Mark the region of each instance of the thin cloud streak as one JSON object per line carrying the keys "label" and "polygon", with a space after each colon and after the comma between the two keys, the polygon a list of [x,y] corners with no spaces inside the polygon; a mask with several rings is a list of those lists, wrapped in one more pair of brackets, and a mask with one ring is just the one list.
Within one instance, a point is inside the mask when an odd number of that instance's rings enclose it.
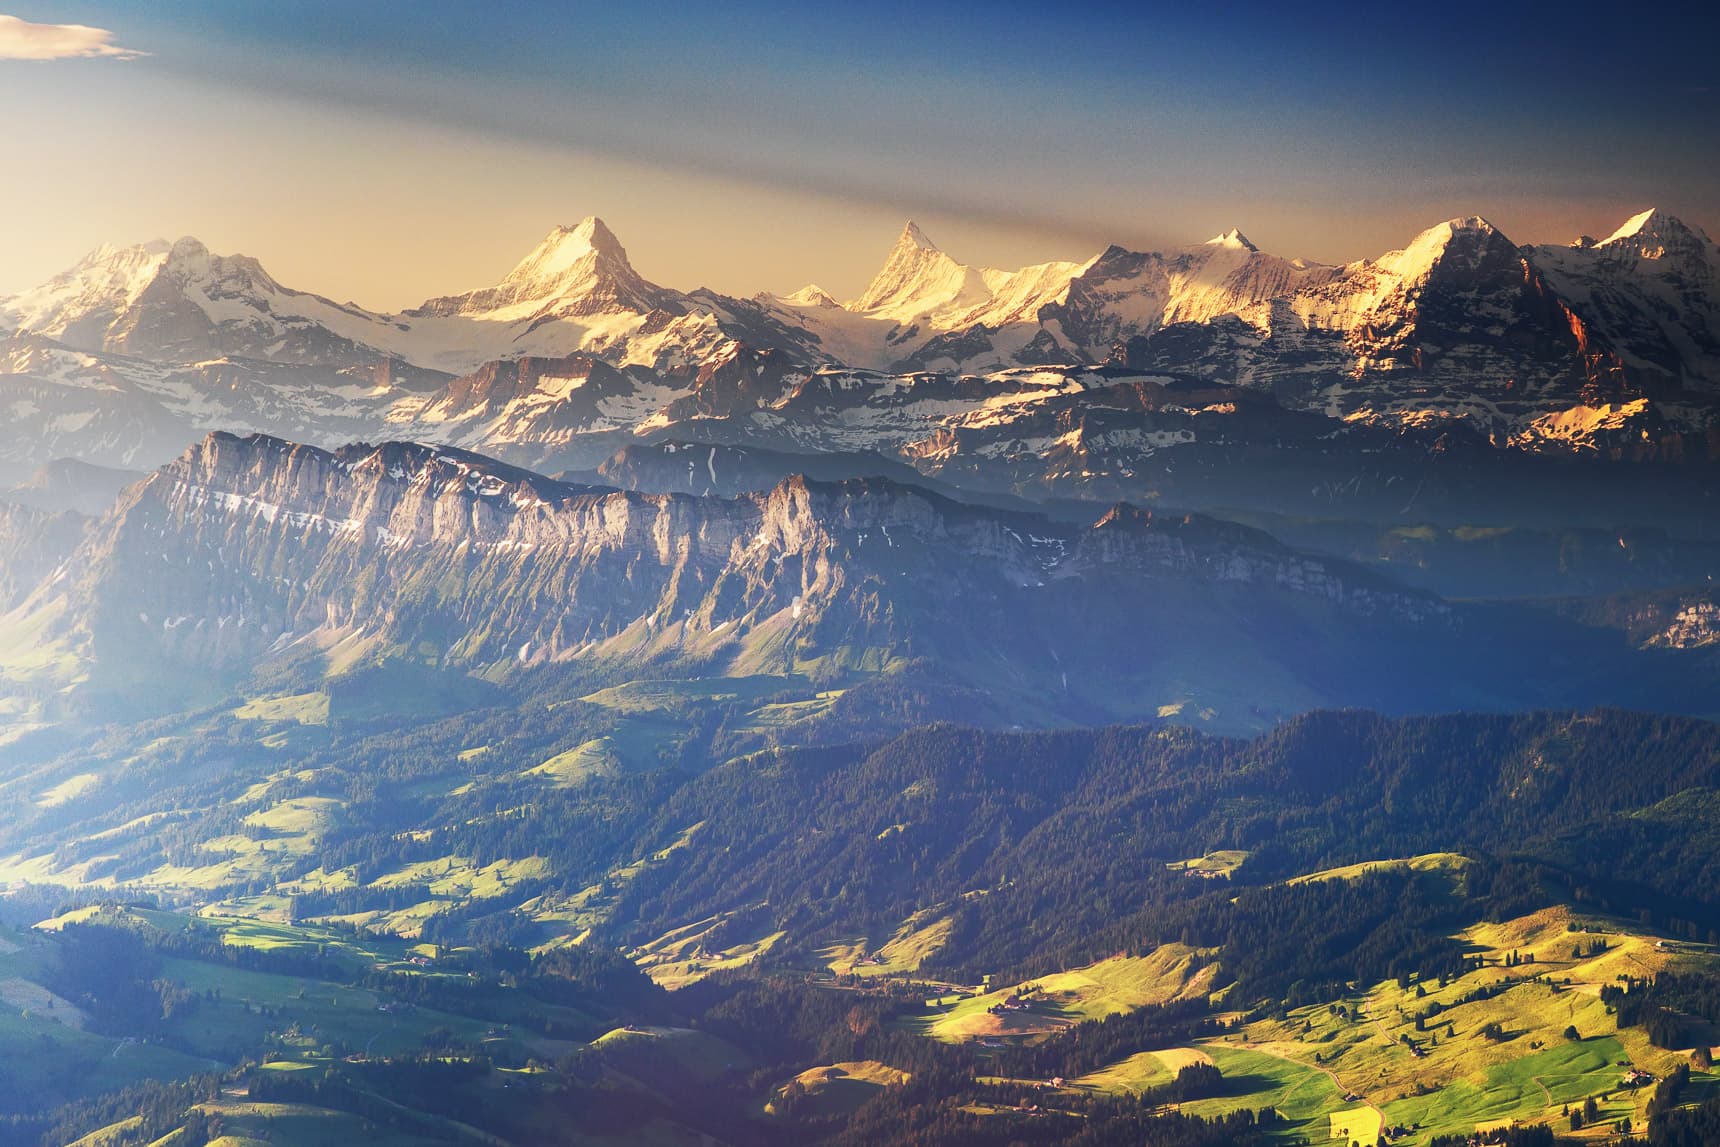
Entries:
{"label": "thin cloud streak", "polygon": [[42,62],[62,60],[99,58],[131,60],[150,54],[113,43],[115,33],[105,29],[76,24],[51,24],[33,23],[11,15],[0,14],[0,60]]}
{"label": "thin cloud streak", "polygon": [[789,150],[762,146],[759,133],[727,131],[719,114],[702,120],[698,109],[689,109],[684,123],[587,93],[571,93],[533,84],[494,85],[489,91],[453,78],[425,76],[400,67],[384,73],[358,74],[324,60],[256,61],[242,68],[229,61],[168,53],[160,57],[161,70],[192,82],[294,100],[324,108],[405,120],[431,128],[572,154],[582,153],[647,168],[672,176],[678,173],[810,196],[835,204],[912,216],[942,217],[1072,244],[1071,250],[1100,250],[1120,237],[1139,243],[1172,243],[1175,236],[1124,218],[1095,216],[1091,203],[1070,207],[1000,185],[996,178],[940,179],[925,177],[928,159],[892,160],[860,148],[845,156],[808,148]]}

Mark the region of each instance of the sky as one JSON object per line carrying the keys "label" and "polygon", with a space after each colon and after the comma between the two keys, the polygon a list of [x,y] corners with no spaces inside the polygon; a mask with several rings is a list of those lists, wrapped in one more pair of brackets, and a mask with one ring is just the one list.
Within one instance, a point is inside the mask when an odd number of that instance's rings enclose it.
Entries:
{"label": "sky", "polygon": [[282,283],[383,310],[493,283],[555,225],[599,214],[620,237],[639,272],[662,284],[746,294],[818,283],[842,298],[858,294],[910,217],[960,261],[1001,266],[1087,257],[1113,242],[1138,249],[1197,242],[1236,225],[1263,249],[1332,263],[1378,255],[1449,216],[1483,214],[1519,242],[1567,242],[1654,205],[1720,233],[1720,73],[1711,54],[1720,18],[1695,6],[1480,4],[905,4],[634,3],[318,0],[268,4],[207,0],[0,1],[0,108],[7,126],[0,196],[0,294],[34,285],[98,245],[194,234],[219,252],[256,255]]}

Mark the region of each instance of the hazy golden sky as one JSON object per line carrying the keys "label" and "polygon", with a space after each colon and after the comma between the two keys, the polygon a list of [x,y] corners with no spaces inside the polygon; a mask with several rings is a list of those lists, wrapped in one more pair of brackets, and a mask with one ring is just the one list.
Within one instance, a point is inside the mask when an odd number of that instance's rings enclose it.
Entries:
{"label": "hazy golden sky", "polygon": [[524,3],[474,10],[458,3],[312,0],[277,7],[205,0],[9,5],[24,20],[94,26],[33,39],[7,57],[7,29],[0,26],[0,108],[8,128],[0,200],[0,294],[38,283],[97,245],[196,235],[218,252],[255,254],[284,284],[385,310],[494,282],[554,225],[603,216],[645,276],[679,288],[787,292],[814,280],[841,298],[857,294],[909,216],[959,260],[1001,266],[1091,256],[1112,240],[1134,248],[1196,242],[1236,225],[1265,250],[1333,262],[1380,254],[1449,216],[1483,213],[1521,243],[1606,233],[1636,210],[1659,204],[1704,225],[1719,199],[1709,88],[1655,80],[1673,64],[1613,65],[1584,85],[1550,92],[1539,69],[1506,67],[1543,32],[1500,25],[1458,46],[1365,19],[1325,32],[1314,18],[1262,5],[1249,19],[1201,17],[1177,7],[1089,11],[1006,4],[977,24],[965,8],[879,3],[865,13],[800,6],[664,6],[650,22],[605,5]]}

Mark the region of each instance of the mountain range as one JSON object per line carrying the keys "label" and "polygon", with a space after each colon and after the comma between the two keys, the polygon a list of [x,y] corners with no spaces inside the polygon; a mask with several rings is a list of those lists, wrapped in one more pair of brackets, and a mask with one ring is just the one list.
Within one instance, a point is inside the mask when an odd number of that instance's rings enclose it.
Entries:
{"label": "mountain range", "polygon": [[[913,673],[939,689],[1013,698],[1036,723],[1130,720],[1183,712],[1250,729],[1318,704],[1410,709],[1616,702],[1705,713],[1720,497],[1720,249],[1696,228],[1650,210],[1602,241],[1520,248],[1481,218],[1448,220],[1380,258],[1334,267],[1266,255],[1235,229],[1197,246],[1000,271],[960,265],[910,222],[865,292],[844,304],[818,288],[746,299],[662,287],[641,277],[600,219],[556,229],[499,283],[387,316],[283,286],[250,257],[215,255],[193,239],[100,250],[39,288],[0,302],[0,397],[14,421],[0,455],[10,564],[0,586],[0,668],[17,706],[15,728],[172,689],[176,703],[261,672],[310,681],[390,658],[502,682],[524,674],[781,676],[832,681]],[[1571,597],[1554,608],[1464,604],[1469,597]]]}
{"label": "mountain range", "polygon": [[[992,485],[1021,485],[1006,463],[1023,454],[1070,455],[1036,478],[1056,491],[1130,481],[1157,453],[1194,442],[1278,442],[1302,426],[1361,437],[1357,451],[1416,454],[1444,434],[1495,452],[1624,461],[1709,462],[1720,452],[1720,249],[1698,228],[1649,210],[1604,240],[1521,248],[1480,217],[1447,220],[1378,258],[1332,267],[1265,254],[1235,230],[1189,248],[1140,253],[1113,246],[1090,259],[1005,271],[961,265],[910,222],[862,295],[843,304],[818,288],[745,299],[655,285],[635,272],[618,240],[598,218],[554,230],[498,284],[386,315],[283,286],[251,257],[215,255],[194,239],[99,249],[48,283],[0,302],[0,392],[20,433],[0,453],[0,477],[15,481],[59,456],[133,469],[160,465],[210,429],[262,432],[330,447],[356,440],[410,439],[466,447],[546,471],[593,466],[629,442],[668,438],[800,451],[874,450],[927,470],[984,471]],[[1192,399],[1141,404],[1130,391],[1189,388]]]}

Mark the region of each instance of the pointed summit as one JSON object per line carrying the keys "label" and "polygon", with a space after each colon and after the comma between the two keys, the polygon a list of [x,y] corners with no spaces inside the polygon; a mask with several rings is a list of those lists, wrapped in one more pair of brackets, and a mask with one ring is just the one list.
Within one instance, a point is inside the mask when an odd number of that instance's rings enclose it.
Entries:
{"label": "pointed summit", "polygon": [[1651,208],[1630,218],[1602,242],[1609,243],[1619,240],[1632,238],[1646,232],[1652,233],[1660,224],[1672,218],[1656,208]]}
{"label": "pointed summit", "polygon": [[1250,241],[1237,228],[1233,227],[1223,233],[1208,240],[1204,245],[1232,249],[1241,249],[1256,253],[1259,249]]}
{"label": "pointed summit", "polygon": [[446,317],[455,315],[511,322],[526,318],[536,321],[611,313],[665,311],[682,314],[681,297],[642,278],[632,267],[618,239],[600,219],[591,215],[572,227],[557,226],[494,287],[431,300],[406,314],[410,317]]}
{"label": "pointed summit", "polygon": [[1380,256],[1375,265],[1406,280],[1419,280],[1431,273],[1436,266],[1452,265],[1449,261],[1454,254],[1462,255],[1457,264],[1476,265],[1494,247],[1501,244],[1514,250],[1514,245],[1490,222],[1478,215],[1450,219],[1420,232],[1405,249]]}
{"label": "pointed summit", "polygon": [[173,243],[165,259],[164,268],[167,273],[183,281],[201,281],[216,273],[228,260],[214,255],[203,242],[192,236],[183,236]]}
{"label": "pointed summit", "polygon": [[941,250],[927,236],[915,221],[909,220],[906,224],[896,244],[898,250],[906,247],[926,251],[936,252]]}
{"label": "pointed summit", "polygon": [[915,222],[908,221],[886,261],[860,298],[846,304],[849,310],[907,323],[915,317],[952,306],[971,307],[991,296],[981,271],[960,264],[932,243]]}
{"label": "pointed summit", "polygon": [[55,338],[79,349],[103,350],[107,329],[137,301],[160,274],[174,246],[160,239],[125,247],[105,244],[92,250],[74,266],[35,287],[0,303],[7,325]]}
{"label": "pointed summit", "polygon": [[173,260],[202,260],[210,258],[210,252],[207,246],[195,237],[187,235],[182,237],[173,243],[169,252],[169,258]]}
{"label": "pointed summit", "polygon": [[596,216],[589,216],[573,227],[561,226],[554,228],[536,248],[511,271],[504,281],[538,281],[562,276],[593,255],[627,265],[626,252],[612,231]]}
{"label": "pointed summit", "polygon": [[1679,251],[1702,248],[1709,243],[1708,237],[1700,230],[1657,208],[1651,208],[1631,218],[1599,245],[1636,250],[1643,258],[1660,258],[1672,251]]}
{"label": "pointed summit", "polygon": [[783,301],[795,306],[827,308],[839,308],[840,304],[826,291],[816,284],[809,284],[784,297]]}

